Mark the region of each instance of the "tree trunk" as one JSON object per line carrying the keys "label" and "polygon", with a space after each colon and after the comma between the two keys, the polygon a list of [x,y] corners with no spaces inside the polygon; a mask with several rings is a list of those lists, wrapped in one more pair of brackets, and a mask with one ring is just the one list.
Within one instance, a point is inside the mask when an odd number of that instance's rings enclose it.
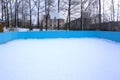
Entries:
{"label": "tree trunk", "polygon": [[114,2],[115,1],[111,0],[112,8],[112,20],[115,21],[115,13],[114,6]]}
{"label": "tree trunk", "polygon": [[7,28],[9,28],[9,14],[8,3],[6,3],[6,7],[7,11],[6,9],[7,19]]}
{"label": "tree trunk", "polygon": [[15,29],[17,26],[17,0],[15,2]]}
{"label": "tree trunk", "polygon": [[2,10],[2,20],[3,20],[4,8],[4,4],[3,0],[1,0],[2,4],[1,2]]}
{"label": "tree trunk", "polygon": [[31,16],[32,12],[30,9],[30,30],[34,29],[32,27],[32,14]]}
{"label": "tree trunk", "polygon": [[17,27],[21,27],[19,25],[19,16],[18,12],[19,14],[18,9],[18,5],[17,8],[16,12],[17,18]]}
{"label": "tree trunk", "polygon": [[31,4],[31,0],[29,0],[29,4],[30,12],[30,25],[29,29],[30,31],[33,30],[32,25],[32,15]]}
{"label": "tree trunk", "polygon": [[45,29],[47,30],[48,25],[47,21],[48,23],[48,19],[47,16],[48,16],[47,9],[47,1],[45,0]]}
{"label": "tree trunk", "polygon": [[13,26],[13,18],[12,14],[13,16],[12,11],[12,2],[10,0],[10,16],[11,14],[10,18],[11,17],[10,21],[11,19],[10,23],[11,25],[9,26]]}
{"label": "tree trunk", "polygon": [[117,15],[117,21],[119,21],[119,17],[120,7],[119,8],[120,4],[120,0],[118,0],[118,4]]}
{"label": "tree trunk", "polygon": [[42,27],[40,27],[40,23],[39,16],[40,4],[40,0],[38,0],[37,10],[38,12],[37,16],[38,14],[37,20],[37,24],[39,29],[42,31]]}
{"label": "tree trunk", "polygon": [[71,26],[71,0],[69,0],[69,4],[68,13],[69,23],[68,26],[69,24],[68,28],[70,31]]}
{"label": "tree trunk", "polygon": [[105,12],[105,8],[104,10],[105,5],[104,7],[105,1],[103,0],[103,21],[104,23]]}
{"label": "tree trunk", "polygon": [[38,17],[36,18],[38,18],[37,22],[38,20],[37,24],[38,24],[38,29],[39,27],[42,32],[42,29],[40,28],[40,24],[39,23],[40,23],[39,16],[39,6],[38,8]]}
{"label": "tree trunk", "polygon": [[[58,0],[58,13],[60,17],[60,12],[59,14],[60,10],[60,0]],[[60,22],[58,18],[58,31],[60,28]]]}
{"label": "tree trunk", "polygon": [[24,4],[23,0],[22,1],[22,27],[26,27],[24,25]]}
{"label": "tree trunk", "polygon": [[82,31],[83,29],[83,7],[82,2],[84,1],[81,0],[81,17],[80,21],[81,25],[80,24]]}
{"label": "tree trunk", "polygon": [[99,0],[99,29],[101,29],[101,0]]}

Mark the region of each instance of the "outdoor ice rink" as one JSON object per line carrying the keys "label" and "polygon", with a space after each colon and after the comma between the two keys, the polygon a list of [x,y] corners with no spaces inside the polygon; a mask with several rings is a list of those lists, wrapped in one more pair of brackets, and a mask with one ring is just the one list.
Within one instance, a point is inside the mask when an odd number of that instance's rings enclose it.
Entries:
{"label": "outdoor ice rink", "polygon": [[0,44],[0,80],[120,80],[120,43],[108,40],[103,39],[91,38],[69,38],[61,38],[57,39],[24,39],[11,41],[4,44]]}

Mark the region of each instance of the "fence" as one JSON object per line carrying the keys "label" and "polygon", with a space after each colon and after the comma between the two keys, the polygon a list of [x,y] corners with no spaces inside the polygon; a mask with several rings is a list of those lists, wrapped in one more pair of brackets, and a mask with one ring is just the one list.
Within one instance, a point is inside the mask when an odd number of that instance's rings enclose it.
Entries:
{"label": "fence", "polygon": [[10,32],[0,33],[0,44],[3,43],[5,43],[12,40],[21,39],[41,39],[56,38],[100,38],[107,39],[115,41],[120,42],[120,32],[116,32],[102,31],[45,31],[43,32]]}

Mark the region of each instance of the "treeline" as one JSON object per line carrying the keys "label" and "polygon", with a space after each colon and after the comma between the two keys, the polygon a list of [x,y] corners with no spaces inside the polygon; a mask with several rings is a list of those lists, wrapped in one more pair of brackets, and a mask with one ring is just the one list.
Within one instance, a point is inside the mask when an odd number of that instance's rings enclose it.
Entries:
{"label": "treeline", "polygon": [[[66,20],[65,23],[69,23],[68,24],[65,29],[70,30],[71,27],[76,27],[71,25],[71,21],[75,20],[79,18],[81,18],[78,22],[80,28],[81,26],[81,30],[83,30],[85,29],[83,25],[85,24],[89,24],[87,22],[85,23],[83,22],[85,17],[91,20],[91,24],[98,24],[99,27],[104,26],[100,23],[115,21],[119,21],[120,14],[120,0],[118,0],[116,3],[116,0],[0,0],[0,7],[1,19],[5,21],[6,23],[6,28],[13,28],[20,27],[29,28],[29,30],[31,30],[35,27],[40,29],[42,32],[43,28],[41,22],[42,22],[42,18],[45,14],[46,16],[46,24],[45,29],[48,30],[48,18],[51,13],[57,13],[57,16],[55,17],[60,17],[60,15]],[[57,24],[58,30],[60,29],[59,22],[59,18],[58,20],[58,26]]]}

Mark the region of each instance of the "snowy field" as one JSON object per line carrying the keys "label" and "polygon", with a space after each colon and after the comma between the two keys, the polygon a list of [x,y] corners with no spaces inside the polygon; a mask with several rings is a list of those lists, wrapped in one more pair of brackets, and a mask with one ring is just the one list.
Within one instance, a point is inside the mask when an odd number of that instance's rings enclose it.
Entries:
{"label": "snowy field", "polygon": [[91,38],[80,38],[76,39],[72,38],[74,39],[42,39],[36,40],[38,39],[18,40],[12,41],[4,44],[0,44],[0,80],[120,80],[120,43],[115,42],[107,40]]}

